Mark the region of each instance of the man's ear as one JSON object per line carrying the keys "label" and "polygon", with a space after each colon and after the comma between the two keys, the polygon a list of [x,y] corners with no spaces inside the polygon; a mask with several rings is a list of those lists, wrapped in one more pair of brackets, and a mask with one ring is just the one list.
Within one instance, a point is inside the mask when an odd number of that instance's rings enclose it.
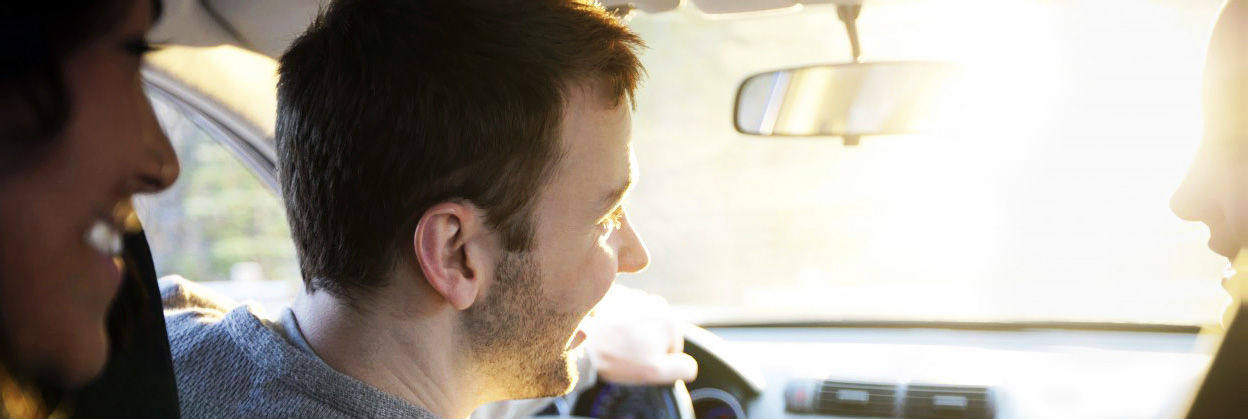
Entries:
{"label": "man's ear", "polygon": [[472,204],[465,202],[445,202],[436,205],[425,212],[418,223],[413,238],[414,250],[422,272],[429,285],[457,310],[464,310],[471,306],[482,293],[484,279],[491,275],[498,256],[496,239],[486,225],[483,212]]}

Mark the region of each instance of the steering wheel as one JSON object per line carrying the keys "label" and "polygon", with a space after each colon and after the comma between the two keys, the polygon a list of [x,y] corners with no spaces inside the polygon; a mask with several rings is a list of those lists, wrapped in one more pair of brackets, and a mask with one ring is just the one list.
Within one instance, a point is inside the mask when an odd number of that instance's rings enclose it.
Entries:
{"label": "steering wheel", "polygon": [[[670,386],[626,386],[608,383],[600,378],[596,385],[581,393],[570,408],[566,402],[542,413],[560,412],[565,414],[532,416],[536,419],[623,419],[627,418],[646,419],[696,419],[689,390],[682,381]],[[739,389],[747,397],[756,397],[761,393],[764,383],[761,372],[751,368],[742,368],[751,364],[739,359],[729,361],[725,356],[727,343],[704,329],[691,325],[685,332],[685,351],[699,362],[700,380],[711,380],[722,386],[728,386]]]}
{"label": "steering wheel", "polygon": [[563,418],[584,419],[695,419],[690,395],[684,383],[678,382],[669,386],[625,385],[614,384],[599,381],[596,385],[585,391],[578,397],[570,416],[535,416],[534,419],[559,419]]}

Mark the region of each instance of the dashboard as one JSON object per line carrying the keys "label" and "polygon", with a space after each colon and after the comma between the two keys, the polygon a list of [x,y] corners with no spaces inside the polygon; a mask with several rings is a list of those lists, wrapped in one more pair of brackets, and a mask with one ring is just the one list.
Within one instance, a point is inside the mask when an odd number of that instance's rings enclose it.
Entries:
{"label": "dashboard", "polygon": [[713,327],[688,333],[686,351],[700,362],[699,378],[687,384],[697,419],[763,418],[770,419],[877,417],[922,418],[1180,418],[1195,388],[1210,364],[1210,340],[1191,329],[1153,330],[1078,330],[1037,327],[1004,327],[994,330],[923,327]]}

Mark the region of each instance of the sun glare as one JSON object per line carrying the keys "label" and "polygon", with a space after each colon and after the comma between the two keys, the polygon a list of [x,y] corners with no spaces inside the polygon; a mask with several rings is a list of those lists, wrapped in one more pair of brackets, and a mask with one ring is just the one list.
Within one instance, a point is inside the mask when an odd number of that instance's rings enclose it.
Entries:
{"label": "sun glare", "polygon": [[1035,320],[1215,323],[1222,295],[1217,283],[1226,262],[1205,249],[1205,228],[1171,215],[1168,202],[1200,140],[1200,79],[1206,40],[1220,0],[972,0],[963,2],[887,1],[866,3],[858,20],[863,62],[946,61],[963,69],[951,103],[940,110],[937,134],[863,137],[858,146],[846,146],[836,137],[797,138],[737,135],[733,130],[734,88],[749,76],[779,69],[850,62],[847,39],[833,7],[809,6],[799,12],[736,20],[710,19],[693,12],[634,19],[633,24],[652,45],[644,57],[650,76],[640,96],[634,136],[641,170],[651,174],[629,204],[654,256],[650,269],[633,281],[681,306],[790,318],[1012,321]]}
{"label": "sun glare", "polygon": [[[1204,250],[1201,226],[1182,223],[1169,214],[1166,202],[1190,160],[1200,137],[1199,81],[1206,19],[1184,19],[1183,10],[1135,1],[1096,2],[1074,12],[1022,1],[996,1],[950,11],[979,10],[973,20],[992,22],[985,25],[951,25],[970,32],[945,52],[965,66],[966,74],[956,91],[959,102],[945,110],[946,135],[918,140],[880,142],[879,146],[897,149],[886,158],[910,180],[890,184],[880,178],[873,187],[895,190],[905,203],[889,216],[898,221],[874,232],[872,240],[912,242],[914,237],[943,237],[942,247],[910,252],[899,263],[922,266],[932,285],[909,286],[890,307],[904,316],[941,312],[957,317],[1038,317],[1079,307],[1086,319],[1208,322],[1215,318],[1215,287],[1194,287],[1167,280],[1216,282],[1216,259],[1205,255],[1210,276],[1199,278],[1200,264],[1190,264],[1159,275],[1157,264],[1139,264],[1141,258],[1182,258]],[[929,182],[912,182],[917,177],[934,175],[961,186],[935,189]],[[947,155],[946,166],[934,167],[927,160]],[[916,216],[905,211],[922,207],[936,212]],[[917,147],[930,152],[919,155],[901,151]],[[959,205],[921,205],[952,200]],[[1003,288],[1002,275],[1015,284]],[[898,161],[900,155],[915,161]]]}

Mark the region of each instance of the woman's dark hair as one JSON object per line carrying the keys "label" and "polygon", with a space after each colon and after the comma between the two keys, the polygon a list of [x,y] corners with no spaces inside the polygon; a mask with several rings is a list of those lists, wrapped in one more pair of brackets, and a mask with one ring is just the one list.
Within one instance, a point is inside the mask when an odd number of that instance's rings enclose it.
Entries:
{"label": "woman's dark hair", "polygon": [[[129,6],[140,0],[84,0],[44,1],[13,1],[0,16],[0,56],[4,57],[0,67],[0,177],[10,174],[22,163],[32,161],[65,126],[73,105],[67,91],[61,67],[67,56],[89,39],[114,29],[125,16]],[[154,19],[161,13],[162,0],[150,0]]]}

